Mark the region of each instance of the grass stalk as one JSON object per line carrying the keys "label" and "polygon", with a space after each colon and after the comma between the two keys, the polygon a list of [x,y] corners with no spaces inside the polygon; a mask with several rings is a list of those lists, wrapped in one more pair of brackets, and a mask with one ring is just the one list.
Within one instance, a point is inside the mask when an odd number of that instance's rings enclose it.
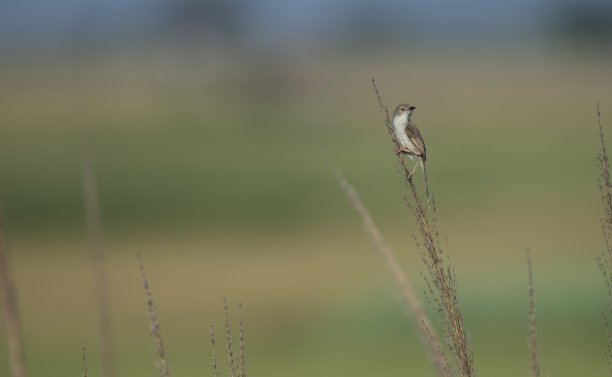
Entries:
{"label": "grass stalk", "polygon": [[229,377],[235,377],[234,355],[233,346],[233,342],[231,334],[231,328],[229,318],[229,314],[228,305],[225,297],[223,298],[224,308],[225,331],[226,339],[226,350],[227,354],[228,374]]}
{"label": "grass stalk", "polygon": [[[93,286],[93,295],[100,345],[102,377],[116,377],[116,370],[113,352],[112,329],[110,315],[110,301],[108,297],[108,286],[105,267],[104,235],[100,207],[97,182],[93,158],[90,134],[90,122],[87,112],[89,103],[87,94],[88,74],[88,65],[91,61],[89,55],[77,54],[73,62],[72,93],[74,116],[74,121],[78,134],[78,143],[82,182],[84,206],[88,243],[88,248],[92,274]],[[74,34],[80,42],[91,37],[90,24],[80,22]]]}
{"label": "grass stalk", "polygon": [[4,226],[1,214],[0,216],[0,290],[3,297],[4,315],[5,324],[6,324],[10,371],[12,377],[26,377],[25,359],[23,345],[21,324],[17,301],[15,286],[12,277],[11,268],[9,263],[4,230]]}
{"label": "grass stalk", "polygon": [[612,251],[610,248],[610,240],[612,236],[612,185],[610,178],[608,155],[601,119],[599,100],[597,103],[597,116],[600,144],[600,151],[597,157],[598,162],[601,172],[598,181],[598,186],[600,191],[602,204],[604,213],[601,219],[607,248],[608,258],[612,260]]}
{"label": "grass stalk", "polygon": [[606,333],[608,339],[607,350],[608,361],[612,366],[612,333],[607,316],[612,315],[611,311],[612,303],[612,184],[610,180],[610,174],[607,147],[601,122],[601,114],[598,100],[596,111],[599,134],[600,150],[597,156],[597,162],[600,172],[597,182],[603,209],[603,213],[600,219],[605,248],[597,259],[597,263],[604,279],[610,300],[609,299],[607,312],[603,312],[602,316]]}
{"label": "grass stalk", "polygon": [[401,297],[406,311],[414,319],[421,341],[425,347],[439,377],[446,377],[451,375],[449,365],[440,345],[438,338],[432,325],[404,272],[399,264],[392,251],[385,243],[380,231],[374,222],[369,212],[359,197],[357,192],[344,177],[339,169],[333,163],[329,163],[337,180],[355,209],[362,219],[364,230],[372,239],[375,249],[382,258],[400,292]]}
{"label": "grass stalk", "polygon": [[[473,353],[469,339],[464,328],[463,317],[461,312],[456,279],[453,267],[443,258],[444,254],[439,242],[439,237],[435,224],[435,202],[432,195],[432,208],[434,216],[431,221],[423,203],[423,201],[417,190],[403,156],[399,153],[396,157],[400,173],[404,179],[404,183],[408,186],[409,194],[406,199],[406,203],[411,211],[415,220],[423,247],[422,257],[428,271],[426,279],[432,299],[437,307],[443,334],[451,354],[460,373],[464,377],[470,377],[475,376],[475,369],[473,363]],[[372,84],[380,110],[384,115],[384,123],[396,149],[400,150],[400,146],[393,131],[388,109],[382,100],[374,78],[372,78]]]}
{"label": "grass stalk", "polygon": [[245,337],[244,334],[243,311],[242,301],[238,301],[239,319],[239,345],[240,353],[238,369],[238,377],[246,377],[245,370],[245,346],[244,341]]}
{"label": "grass stalk", "polygon": [[145,273],[140,253],[137,253],[143,286],[145,292],[148,323],[149,333],[153,347],[153,356],[156,368],[160,377],[169,377],[170,373],[162,336],[158,317],[157,308],[152,298],[152,294]]}
{"label": "grass stalk", "polygon": [[527,257],[528,281],[528,315],[529,321],[528,340],[528,344],[530,364],[530,373],[532,377],[539,377],[540,373],[539,356],[538,354],[537,341],[536,312],[535,308],[534,291],[532,264],[530,250],[527,248],[526,259]]}
{"label": "grass stalk", "polygon": [[115,377],[115,365],[113,351],[112,330],[109,308],[108,287],[105,265],[104,239],[96,177],[88,134],[85,129],[81,128],[80,141],[80,153],[85,212],[88,240],[89,255],[93,278],[93,288],[98,330],[101,345],[102,375],[106,377]]}
{"label": "grass stalk", "polygon": [[209,324],[209,333],[211,341],[212,348],[211,361],[211,368],[213,373],[213,377],[218,377],[219,372],[218,371],[217,362],[217,358],[215,346],[215,336],[213,324],[212,320]]}
{"label": "grass stalk", "polygon": [[82,359],[82,377],[87,377],[87,369],[86,352],[86,348],[84,342],[81,343]]}
{"label": "grass stalk", "polygon": [[[223,299],[224,312],[225,332],[226,343],[225,344],[225,350],[227,354],[227,368],[228,377],[245,377],[245,333],[243,317],[243,306],[241,301],[238,302],[239,318],[239,347],[237,352],[234,351],[233,339],[231,333],[231,328],[228,303],[225,297]],[[217,362],[216,344],[213,323],[210,321],[210,328],[209,332],[212,346],[211,367],[213,373],[213,377],[218,377],[219,373],[219,368]]]}

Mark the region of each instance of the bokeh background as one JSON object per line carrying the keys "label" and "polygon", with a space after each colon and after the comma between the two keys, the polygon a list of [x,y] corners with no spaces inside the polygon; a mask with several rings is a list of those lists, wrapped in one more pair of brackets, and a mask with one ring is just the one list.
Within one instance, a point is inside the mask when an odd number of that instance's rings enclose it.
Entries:
{"label": "bokeh background", "polygon": [[[465,318],[480,375],[511,376],[528,374],[526,247],[532,248],[542,368],[552,376],[591,376],[607,374],[606,339],[600,313],[609,300],[595,260],[603,248],[595,155],[598,151],[596,104],[600,100],[604,130],[612,136],[612,4],[603,0],[432,1],[218,1],[108,0],[103,2],[58,0],[13,2],[0,0],[0,197],[21,314],[28,366],[31,376],[79,375],[81,366],[80,342],[87,344],[89,376],[100,376],[99,345],[85,222],[79,142],[83,129],[89,136],[101,203],[115,359],[119,376],[149,376],[153,367],[136,252],[141,252],[159,315],[171,371],[176,376],[209,375],[208,321],[222,331],[222,296],[228,297],[235,321],[237,299],[245,302],[247,376],[434,375],[409,319],[403,314],[397,292],[321,153],[324,149],[354,185],[419,292],[424,290],[422,262],[410,232],[416,229],[402,198],[402,184],[369,80],[373,75],[389,108],[406,101],[418,107],[413,117],[427,143],[430,187],[438,203],[438,223],[457,274]],[[9,374],[5,341],[0,343],[0,376]]]}

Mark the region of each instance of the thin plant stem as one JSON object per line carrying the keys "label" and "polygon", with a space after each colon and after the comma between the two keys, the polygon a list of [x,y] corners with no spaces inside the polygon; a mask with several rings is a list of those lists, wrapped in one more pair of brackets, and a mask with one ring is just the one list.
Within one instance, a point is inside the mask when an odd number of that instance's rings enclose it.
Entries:
{"label": "thin plant stem", "polygon": [[234,354],[233,348],[233,344],[229,319],[229,314],[228,305],[225,297],[223,298],[224,308],[225,329],[226,341],[227,360],[228,368],[228,373],[229,377],[235,377]]}
{"label": "thin plant stem", "polygon": [[610,175],[608,155],[601,118],[600,105],[598,100],[596,111],[599,134],[600,150],[597,156],[597,163],[600,169],[600,175],[597,182],[601,197],[600,197],[603,209],[603,213],[600,219],[602,232],[604,237],[604,241],[605,249],[597,259],[597,263],[605,282],[609,297],[608,307],[607,311],[602,312],[602,316],[608,342],[606,351],[609,363],[612,365],[612,334],[607,316],[611,315],[610,311],[612,299],[612,184],[610,180]]}
{"label": "thin plant stem", "polygon": [[218,377],[219,371],[218,373],[217,361],[217,357],[215,347],[215,337],[213,325],[213,324],[212,320],[209,324],[209,333],[211,341],[212,348],[211,363],[211,368],[213,373],[213,377]]}
{"label": "thin plant stem", "polygon": [[145,292],[147,313],[149,329],[149,333],[153,346],[155,365],[158,372],[161,377],[169,377],[170,373],[165,350],[158,317],[157,308],[152,298],[152,296],[148,281],[146,277],[140,253],[138,253],[137,256],[139,260],[139,266],[142,278],[143,288]]}
{"label": "thin plant stem", "polygon": [[82,377],[87,377],[87,367],[86,354],[86,350],[85,343],[83,342],[81,343],[82,359]]}
{"label": "thin plant stem", "polygon": [[[463,317],[460,309],[458,291],[453,267],[449,263],[444,261],[434,218],[431,223],[422,200],[414,184],[404,158],[401,154],[396,154],[399,170],[409,190],[406,202],[414,217],[424,249],[423,254],[423,259],[429,274],[427,280],[429,291],[438,309],[442,326],[442,331],[450,351],[460,372],[463,377],[472,377],[476,375],[473,363],[473,352],[463,324]],[[372,78],[372,84],[380,110],[384,115],[384,123],[397,151],[401,148],[393,131],[388,109],[382,100],[374,78]],[[432,206],[434,215],[436,211],[435,202],[432,195]]]}
{"label": "thin plant stem", "polygon": [[25,357],[23,347],[21,323],[18,307],[14,281],[13,283],[10,264],[8,259],[2,214],[0,213],[0,293],[3,297],[4,315],[5,324],[6,324],[9,358],[10,371],[12,377],[26,377]]}
{"label": "thin plant stem", "polygon": [[531,255],[530,250],[527,248],[526,259],[527,257],[528,281],[528,314],[529,320],[528,341],[530,364],[530,372],[532,377],[539,377],[540,373],[539,357],[538,353],[537,340],[536,313],[535,306],[533,277]]}
{"label": "thin plant stem", "polygon": [[245,346],[244,342],[245,336],[244,332],[243,313],[243,309],[242,302],[240,301],[238,302],[239,316],[239,330],[240,340],[239,338],[240,344],[239,342],[240,355],[239,362],[238,377],[246,377],[245,370]]}
{"label": "thin plant stem", "polygon": [[101,343],[102,373],[103,377],[115,377],[115,365],[113,353],[111,322],[109,310],[108,286],[105,262],[104,237],[101,216],[97,184],[89,137],[85,129],[81,127],[80,142],[80,153],[87,232],[89,244],[89,255],[93,278],[93,288],[97,319],[98,331]]}
{"label": "thin plant stem", "polygon": [[450,376],[450,369],[446,358],[443,352],[436,334],[422,306],[405,274],[391,250],[384,241],[380,231],[374,222],[369,212],[359,197],[357,192],[344,177],[339,169],[330,161],[330,165],[335,175],[338,182],[343,189],[346,195],[353,206],[362,219],[364,230],[372,239],[375,249],[382,258],[400,292],[405,309],[411,316],[414,319],[421,341],[425,347],[438,375],[442,377]]}
{"label": "thin plant stem", "polygon": [[[93,282],[93,295],[95,306],[100,344],[102,377],[116,377],[116,370],[113,349],[112,331],[110,311],[111,307],[108,292],[108,285],[105,264],[105,253],[104,236],[97,182],[90,135],[91,121],[88,115],[88,107],[89,103],[87,83],[88,71],[90,60],[88,55],[84,56],[80,58],[76,57],[74,61],[72,87],[74,114],[74,120],[78,132],[78,136],[84,205],[88,242],[88,246]],[[90,36],[88,24],[79,23],[75,36],[86,39]]]}

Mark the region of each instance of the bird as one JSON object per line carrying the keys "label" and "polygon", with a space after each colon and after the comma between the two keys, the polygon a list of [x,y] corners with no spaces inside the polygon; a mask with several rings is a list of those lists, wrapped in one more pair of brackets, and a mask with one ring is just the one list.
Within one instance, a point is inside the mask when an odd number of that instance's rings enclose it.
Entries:
{"label": "bird", "polygon": [[395,153],[407,156],[416,162],[415,166],[409,174],[407,179],[411,179],[419,163],[422,168],[426,197],[429,206],[429,195],[425,165],[426,159],[426,149],[424,141],[416,125],[411,120],[412,114],[416,107],[408,104],[399,104],[394,112],[392,123],[393,127],[393,131],[400,148]]}

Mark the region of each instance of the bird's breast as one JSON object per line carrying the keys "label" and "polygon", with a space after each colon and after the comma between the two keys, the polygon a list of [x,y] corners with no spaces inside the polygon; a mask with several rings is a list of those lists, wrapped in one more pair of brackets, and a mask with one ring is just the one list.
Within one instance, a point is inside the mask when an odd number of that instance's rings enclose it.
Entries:
{"label": "bird's breast", "polygon": [[415,146],[409,138],[405,131],[406,127],[405,123],[396,121],[393,125],[394,125],[394,132],[397,139],[401,147],[412,151],[416,150]]}

